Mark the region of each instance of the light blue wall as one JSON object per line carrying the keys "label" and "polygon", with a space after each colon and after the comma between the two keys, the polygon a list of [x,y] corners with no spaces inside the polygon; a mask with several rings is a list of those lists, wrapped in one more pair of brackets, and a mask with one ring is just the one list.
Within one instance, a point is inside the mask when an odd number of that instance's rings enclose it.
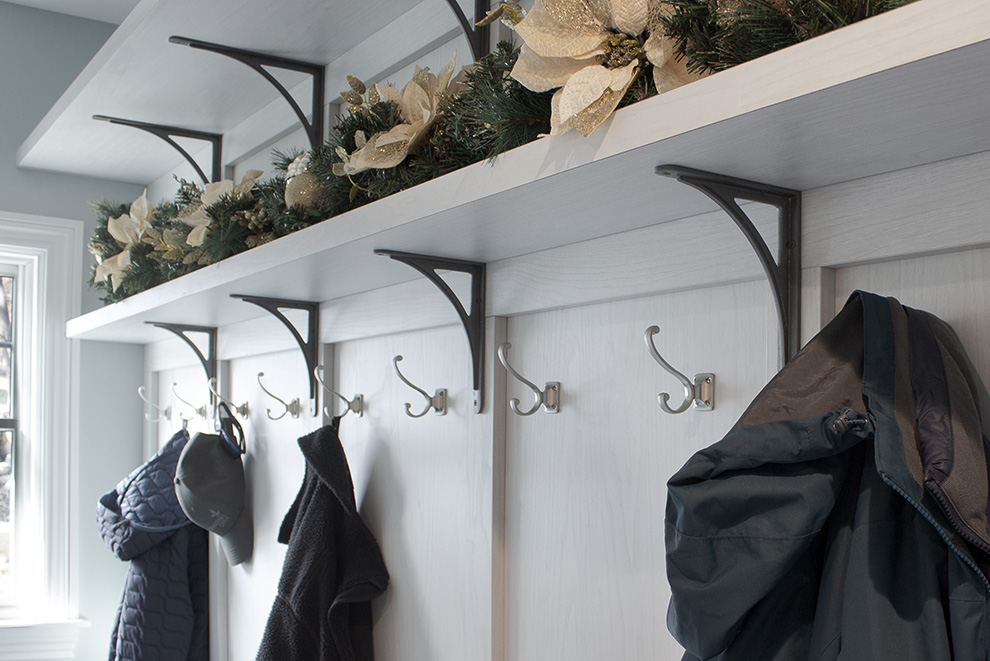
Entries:
{"label": "light blue wall", "polygon": [[[0,1],[0,210],[80,220],[85,221],[88,237],[95,225],[90,203],[102,197],[123,202],[130,202],[141,194],[142,187],[107,180],[18,168],[16,164],[16,152],[23,142],[112,33],[116,26],[29,8]],[[101,306],[96,295],[85,285],[82,300],[84,312]],[[93,259],[87,252],[84,259],[87,281]]]}
{"label": "light blue wall", "polygon": [[[111,25],[0,2],[0,210],[85,221],[87,238],[96,224],[89,204],[101,197],[127,202],[141,194],[141,187],[98,179],[16,168],[15,151],[115,29]],[[143,373],[143,347],[83,342],[80,354],[82,388],[80,393],[79,452],[80,461],[74,491],[80,519],[72,523],[78,532],[79,614],[93,624],[81,633],[77,659],[88,661],[106,660],[110,630],[127,566],[111,554],[96,532],[94,516],[96,499],[141,462],[141,411],[135,392]],[[80,295],[84,311],[101,306],[96,295],[84,284]],[[86,282],[93,258],[86,252],[83,260]]]}

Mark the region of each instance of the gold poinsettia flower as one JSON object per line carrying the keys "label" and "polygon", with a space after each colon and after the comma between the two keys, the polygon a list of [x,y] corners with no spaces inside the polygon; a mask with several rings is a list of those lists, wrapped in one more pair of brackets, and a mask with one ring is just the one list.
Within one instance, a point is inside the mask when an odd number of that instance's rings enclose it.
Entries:
{"label": "gold poinsettia flower", "polygon": [[178,217],[179,221],[193,228],[186,238],[186,243],[194,247],[200,246],[204,241],[212,219],[206,212],[206,208],[216,203],[225,195],[235,197],[250,196],[250,191],[255,181],[264,173],[260,170],[249,170],[243,176],[240,184],[235,185],[232,180],[223,180],[205,185],[205,189],[200,198],[200,205],[190,208]]}
{"label": "gold poinsettia flower", "polygon": [[536,0],[534,7],[514,28],[525,41],[510,75],[532,91],[542,92],[557,89],[552,99],[551,136],[575,128],[587,137],[613,112],[643,66],[651,63],[658,92],[668,91],[700,76],[687,73],[685,66],[673,58],[673,43],[656,30],[646,32],[662,9],[659,0]]}
{"label": "gold poinsettia flower", "polygon": [[445,95],[456,94],[462,87],[460,76],[452,80],[456,57],[456,52],[438,75],[431,74],[428,68],[416,67],[412,80],[400,90],[394,86],[377,84],[372,86],[374,94],[382,100],[395,102],[403,122],[393,127],[389,131],[376,133],[367,138],[362,132],[355,135],[356,149],[349,154],[342,147],[336,150],[342,161],[333,165],[333,173],[338,176],[352,175],[372,168],[382,169],[394,167],[403,161],[407,155],[421,146],[432,126],[440,114],[439,107]]}

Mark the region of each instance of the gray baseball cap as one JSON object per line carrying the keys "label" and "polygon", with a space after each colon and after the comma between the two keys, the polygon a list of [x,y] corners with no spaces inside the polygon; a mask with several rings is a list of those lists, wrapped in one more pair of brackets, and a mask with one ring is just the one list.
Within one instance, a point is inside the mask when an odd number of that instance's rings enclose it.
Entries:
{"label": "gray baseball cap", "polygon": [[235,566],[251,557],[253,544],[253,529],[251,512],[245,506],[245,478],[240,453],[235,450],[219,435],[197,433],[184,447],[178,461],[174,480],[175,490],[180,506],[190,520],[198,526],[218,535],[229,563]]}

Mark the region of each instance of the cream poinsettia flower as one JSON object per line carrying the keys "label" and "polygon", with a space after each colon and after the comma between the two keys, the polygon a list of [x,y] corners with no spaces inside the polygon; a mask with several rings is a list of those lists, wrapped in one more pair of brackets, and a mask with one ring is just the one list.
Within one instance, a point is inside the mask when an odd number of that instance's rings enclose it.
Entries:
{"label": "cream poinsettia flower", "polygon": [[373,88],[381,100],[395,102],[403,122],[384,132],[375,133],[369,137],[355,134],[356,150],[349,154],[342,147],[336,150],[342,161],[333,165],[333,172],[338,176],[350,175],[372,168],[382,169],[394,167],[403,161],[409,153],[415,151],[427,137],[428,131],[439,116],[439,107],[444,95],[456,94],[463,87],[459,77],[452,80],[456,57],[456,52],[438,75],[431,74],[428,68],[416,67],[412,80],[400,90],[394,86],[375,84]]}
{"label": "cream poinsettia flower", "polygon": [[151,221],[153,209],[146,198],[146,188],[141,196],[133,202],[129,209],[129,213],[108,219],[107,226],[108,232],[122,248],[120,252],[108,258],[103,259],[91,245],[91,251],[97,259],[97,266],[94,279],[97,283],[104,281],[109,277],[114,291],[118,289],[131,264],[130,255],[131,247],[141,242],[147,232],[152,228]]}
{"label": "cream poinsettia flower", "polygon": [[243,176],[240,184],[235,185],[232,180],[223,180],[205,185],[205,189],[200,198],[201,204],[180,215],[177,220],[193,228],[186,238],[186,244],[195,247],[202,245],[213,219],[206,213],[206,208],[216,203],[225,195],[235,197],[250,196],[250,191],[255,181],[264,173],[260,170],[249,170]]}
{"label": "cream poinsettia flower", "polygon": [[234,197],[239,197],[250,194],[250,190],[254,183],[263,173],[261,170],[249,170],[243,176],[240,184],[235,185],[232,180],[223,180],[205,185],[205,189],[200,199],[204,207],[214,204],[220,200],[222,196],[227,195]]}
{"label": "cream poinsettia flower", "polygon": [[194,247],[198,247],[203,243],[207,231],[212,220],[206,213],[204,207],[200,206],[189,215],[180,217],[181,222],[193,228],[186,238],[186,243]]}
{"label": "cream poinsettia flower", "polygon": [[98,260],[95,276],[95,282],[101,282],[110,276],[113,291],[117,291],[121,283],[123,278],[130,266],[130,247],[111,257],[106,259]]}
{"label": "cream poinsettia flower", "polygon": [[147,230],[151,227],[152,208],[147,199],[145,190],[141,196],[131,204],[129,213],[108,220],[108,230],[112,237],[127,250],[133,245],[139,243]]}
{"label": "cream poinsettia flower", "polygon": [[616,108],[640,69],[648,63],[653,64],[653,75],[659,91],[667,91],[698,77],[691,74],[673,57],[672,43],[658,31],[646,35],[647,29],[660,9],[658,0],[536,0],[534,7],[514,28],[525,41],[510,75],[532,91],[542,92],[557,89],[552,100],[551,135],[562,134],[573,127],[586,136],[591,134]]}

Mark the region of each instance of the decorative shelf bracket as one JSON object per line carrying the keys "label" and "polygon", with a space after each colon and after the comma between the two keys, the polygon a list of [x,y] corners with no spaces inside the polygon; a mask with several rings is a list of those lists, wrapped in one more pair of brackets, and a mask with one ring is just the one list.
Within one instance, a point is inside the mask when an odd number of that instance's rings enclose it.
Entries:
{"label": "decorative shelf bracket", "polygon": [[[317,381],[314,371],[318,363],[319,335],[319,303],[306,301],[234,294],[230,294],[232,298],[237,298],[260,307],[270,313],[285,325],[298,344],[306,362],[308,379],[310,390],[310,415],[316,416],[318,412],[317,401]],[[299,331],[291,321],[282,313],[280,309],[293,309],[307,312],[307,340],[303,339]]]}
{"label": "decorative shelf bracket", "polygon": [[[165,125],[149,123],[97,114],[91,117],[95,120],[136,128],[148,132],[165,141],[183,156],[192,166],[205,184],[218,181],[222,178],[222,135],[218,134]],[[212,160],[211,177],[209,180],[203,170],[190,154],[175,141],[173,137],[180,137],[194,139],[209,142],[212,147]]]}
{"label": "decorative shelf bracket", "polygon": [[[801,236],[801,192],[794,190],[674,165],[662,165],[654,169],[657,175],[673,178],[695,188],[709,197],[725,211],[742,231],[759,258],[773,291],[779,320],[780,334],[778,362],[781,367],[796,354],[800,346],[801,260],[800,240]],[[775,206],[778,211],[778,258],[773,254],[747,214],[736,202],[740,199]]]}
{"label": "decorative shelf bracket", "polygon": [[484,19],[490,7],[490,0],[475,0],[475,19],[473,25],[467,18],[459,5],[458,0],[446,0],[448,4],[454,13],[471,47],[474,61],[479,60],[488,54],[489,30],[489,25],[478,26],[477,23]]}
{"label": "decorative shelf bracket", "polygon": [[[483,405],[483,388],[484,372],[486,267],[484,263],[450,259],[419,254],[380,249],[373,252],[379,255],[384,255],[408,265],[418,271],[434,284],[447,298],[455,309],[467,334],[472,358],[473,376],[473,409],[475,413],[481,413]],[[456,294],[437,272],[439,270],[463,272],[471,275],[471,301],[470,312],[466,311]]]}
{"label": "decorative shelf bracket", "polygon": [[[282,96],[289,104],[305,130],[313,150],[323,145],[324,136],[324,102],[325,70],[323,65],[284,58],[179,36],[170,36],[169,42],[224,55],[243,63],[263,76]],[[299,72],[312,76],[312,101],[311,108],[312,117],[310,121],[289,92],[265,67],[275,68]]]}
{"label": "decorative shelf bracket", "polygon": [[[217,378],[217,354],[216,350],[217,340],[217,327],[211,327],[148,321],[147,324],[166,330],[174,334],[186,343],[193,351],[201,363],[206,373],[208,383]],[[207,336],[207,353],[206,357],[200,349],[187,333],[201,333]],[[211,389],[210,396],[210,406],[215,410],[217,401]]]}

